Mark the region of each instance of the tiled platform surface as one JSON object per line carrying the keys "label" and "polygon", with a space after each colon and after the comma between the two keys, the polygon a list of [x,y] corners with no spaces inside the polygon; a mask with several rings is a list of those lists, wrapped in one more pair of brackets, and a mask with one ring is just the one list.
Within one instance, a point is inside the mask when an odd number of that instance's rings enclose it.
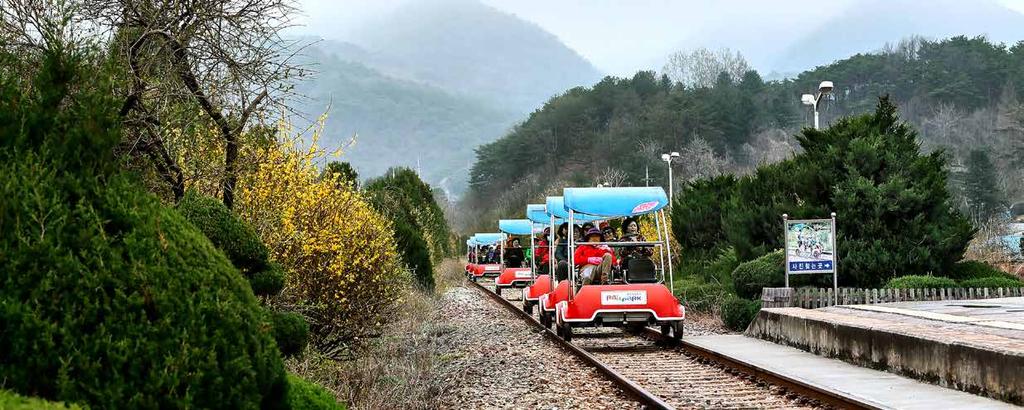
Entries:
{"label": "tiled platform surface", "polygon": [[1024,404],[1024,298],[894,303],[890,304],[838,306],[823,309],[779,308],[763,309],[747,330],[747,335],[804,350],[823,356],[837,358],[866,367],[885,370],[949,387],[985,395],[1016,404]]}

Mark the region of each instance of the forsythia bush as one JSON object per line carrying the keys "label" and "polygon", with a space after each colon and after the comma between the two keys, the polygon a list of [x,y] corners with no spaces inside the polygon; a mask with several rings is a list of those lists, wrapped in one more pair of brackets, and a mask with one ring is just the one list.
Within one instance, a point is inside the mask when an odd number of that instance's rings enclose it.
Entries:
{"label": "forsythia bush", "polygon": [[[315,165],[329,154],[317,147],[315,134],[310,149],[300,149],[294,139],[280,138],[278,145],[246,153],[261,159],[254,171],[241,176],[236,195],[235,211],[253,226],[276,260],[283,265],[288,275],[281,295],[284,302],[296,305],[310,320],[311,340],[320,350],[329,350],[361,336],[375,334],[409,282],[409,275],[401,266],[395,247],[390,223],[371,208],[361,195],[350,186],[319,177],[320,172]],[[279,135],[288,136],[289,130],[282,125]]]}

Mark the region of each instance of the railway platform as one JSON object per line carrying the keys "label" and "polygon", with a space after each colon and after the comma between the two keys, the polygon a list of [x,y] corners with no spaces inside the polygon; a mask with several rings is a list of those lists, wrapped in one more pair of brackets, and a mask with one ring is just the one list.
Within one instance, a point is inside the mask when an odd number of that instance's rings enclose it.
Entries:
{"label": "railway platform", "polygon": [[[872,305],[840,305],[821,309],[781,308],[763,308],[745,333],[752,344],[757,338],[802,350],[804,355],[815,358],[811,353],[859,365],[861,369],[890,377],[906,376],[1019,405],[1024,404],[1024,364],[1024,297],[995,299],[888,303]],[[936,393],[920,393],[920,400],[930,400],[941,391],[953,391],[934,385],[919,383],[937,389]],[[869,389],[876,394],[883,394],[885,384]],[[819,378],[833,378],[825,371],[821,371]],[[822,358],[827,363],[843,364],[839,361]],[[890,374],[864,368],[888,370]],[[919,388],[906,387],[915,392]]]}
{"label": "railway platform", "polygon": [[887,372],[862,367],[809,353],[805,351],[741,335],[691,336],[685,340],[691,345],[786,380],[837,396],[841,396],[862,407],[885,409],[1008,409],[1019,408],[1008,403],[935,385]]}

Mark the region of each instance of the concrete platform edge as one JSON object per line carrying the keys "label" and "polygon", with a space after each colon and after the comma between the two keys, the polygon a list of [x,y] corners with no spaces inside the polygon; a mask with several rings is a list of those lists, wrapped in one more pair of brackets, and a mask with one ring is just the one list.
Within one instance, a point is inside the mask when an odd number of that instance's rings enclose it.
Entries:
{"label": "concrete platform edge", "polygon": [[803,317],[786,312],[791,308],[762,309],[746,331],[746,335],[779,344],[793,347],[825,357],[835,358],[864,367],[891,372],[942,386],[989,397],[1019,405],[1024,405],[1024,395],[1020,388],[1024,383],[1024,357],[1000,353],[952,343],[945,343],[914,336],[814,318]]}

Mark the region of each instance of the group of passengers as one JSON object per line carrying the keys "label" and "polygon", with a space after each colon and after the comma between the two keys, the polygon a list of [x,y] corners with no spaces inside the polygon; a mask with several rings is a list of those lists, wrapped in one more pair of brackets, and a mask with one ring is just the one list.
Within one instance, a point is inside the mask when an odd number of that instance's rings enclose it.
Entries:
{"label": "group of passengers", "polygon": [[475,261],[479,264],[494,264],[499,263],[500,255],[494,247],[485,245],[477,248],[471,248],[468,255],[470,261]]}
{"label": "group of passengers", "polygon": [[[574,237],[579,244],[574,251],[573,258],[574,264],[579,270],[582,284],[605,284],[622,280],[631,260],[652,257],[653,249],[649,246],[639,246],[619,247],[616,252],[607,243],[620,242],[647,242],[640,231],[639,220],[635,218],[626,218],[621,225],[621,236],[616,236],[616,231],[606,222],[602,222],[596,227],[591,221],[575,228]],[[536,244],[537,248],[535,262],[542,274],[547,274],[551,256],[555,258],[555,275],[557,280],[565,280],[568,275],[568,237],[569,223],[562,223],[556,233],[554,252],[550,252],[548,241],[551,232],[546,228]]]}

